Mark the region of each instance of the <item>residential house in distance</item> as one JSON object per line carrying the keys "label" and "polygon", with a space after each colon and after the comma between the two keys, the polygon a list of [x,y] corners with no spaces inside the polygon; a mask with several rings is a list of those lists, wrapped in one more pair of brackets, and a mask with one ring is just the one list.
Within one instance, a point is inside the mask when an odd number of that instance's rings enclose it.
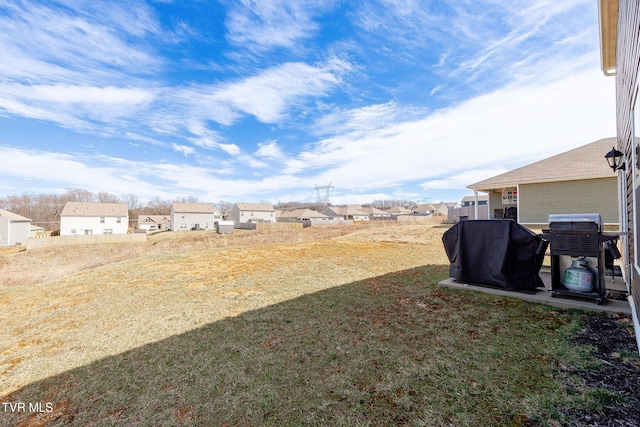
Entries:
{"label": "residential house in distance", "polygon": [[329,219],[328,216],[311,209],[297,209],[290,212],[282,212],[277,220],[280,222],[309,221],[324,221]]}
{"label": "residential house in distance", "polygon": [[393,217],[395,217],[407,215],[413,215],[413,212],[409,209],[404,207],[398,206],[387,209],[386,212],[388,213]]}
{"label": "residential house in distance", "polygon": [[363,207],[359,210],[368,214],[370,219],[380,219],[391,218],[391,214],[389,212],[373,207]]}
{"label": "residential house in distance", "polygon": [[30,229],[31,219],[22,216],[2,209],[0,209],[0,246],[7,246],[24,245],[30,236]]}
{"label": "residential house in distance", "polygon": [[362,221],[369,221],[370,219],[369,214],[362,211],[360,206],[348,205],[350,206],[333,206],[325,208],[321,213],[329,217],[334,218],[340,218],[345,220]]}
{"label": "residential house in distance", "polygon": [[469,220],[478,219],[485,220],[489,218],[489,196],[485,195],[478,195],[478,206],[476,206],[476,196],[467,196],[463,197],[459,206],[448,210],[448,214],[447,221],[451,223],[457,222],[463,220]]}
{"label": "residential house in distance", "polygon": [[60,226],[60,236],[103,234],[126,234],[128,231],[128,208],[126,204],[122,203],[100,203],[78,202],[67,202],[61,213]]}
{"label": "residential house in distance", "polygon": [[215,222],[222,219],[220,212],[215,210],[211,204],[205,203],[173,203],[171,207],[170,219],[172,231],[207,230],[215,230]]}
{"label": "residential house in distance", "polygon": [[[462,198],[461,203],[461,207],[474,206],[475,206],[476,202],[476,197],[474,196],[466,196]],[[488,205],[489,197],[488,195],[479,195],[478,198],[478,206]]]}
{"label": "residential house in distance", "polygon": [[276,213],[274,207],[268,204],[258,203],[236,203],[232,206],[230,217],[236,224],[245,223],[276,223]]}
{"label": "residential house in distance", "polygon": [[171,218],[170,214],[168,215],[139,215],[137,222],[137,228],[142,229],[148,231],[152,231],[171,230]]}
{"label": "residential house in distance", "polygon": [[421,204],[412,208],[412,213],[415,215],[427,216],[438,215],[447,215],[449,209],[455,206],[455,204],[449,203],[437,203],[433,204]]}

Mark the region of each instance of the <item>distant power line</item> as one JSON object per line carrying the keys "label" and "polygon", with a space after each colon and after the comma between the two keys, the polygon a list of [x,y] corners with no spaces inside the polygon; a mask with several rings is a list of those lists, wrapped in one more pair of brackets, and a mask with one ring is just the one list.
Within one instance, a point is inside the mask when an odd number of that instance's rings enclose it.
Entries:
{"label": "distant power line", "polygon": [[318,186],[316,185],[314,190],[317,196],[316,199],[316,203],[326,207],[329,203],[330,195],[331,190],[335,188],[331,183],[324,186]]}

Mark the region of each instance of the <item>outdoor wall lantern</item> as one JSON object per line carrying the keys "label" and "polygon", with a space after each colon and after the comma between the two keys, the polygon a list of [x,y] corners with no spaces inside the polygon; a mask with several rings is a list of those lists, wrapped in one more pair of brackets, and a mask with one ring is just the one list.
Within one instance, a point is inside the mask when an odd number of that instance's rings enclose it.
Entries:
{"label": "outdoor wall lantern", "polygon": [[625,170],[625,163],[621,161],[623,157],[623,153],[612,147],[612,150],[607,153],[605,157],[609,165],[614,172],[618,170]]}

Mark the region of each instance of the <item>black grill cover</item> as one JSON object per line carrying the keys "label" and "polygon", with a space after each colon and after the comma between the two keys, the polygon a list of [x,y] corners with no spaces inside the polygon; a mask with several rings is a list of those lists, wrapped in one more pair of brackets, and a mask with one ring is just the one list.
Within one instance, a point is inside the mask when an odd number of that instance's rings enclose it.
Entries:
{"label": "black grill cover", "polygon": [[533,289],[544,286],[539,274],[548,242],[513,220],[471,220],[469,221],[460,221],[444,233],[442,238],[445,250],[450,262],[450,277],[460,281],[497,286],[507,289]]}

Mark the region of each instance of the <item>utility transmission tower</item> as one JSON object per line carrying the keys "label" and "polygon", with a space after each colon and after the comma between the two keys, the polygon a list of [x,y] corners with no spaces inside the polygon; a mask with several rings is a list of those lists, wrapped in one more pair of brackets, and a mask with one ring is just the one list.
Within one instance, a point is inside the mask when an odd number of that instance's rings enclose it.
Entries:
{"label": "utility transmission tower", "polygon": [[329,203],[330,194],[331,190],[336,188],[330,184],[329,185],[321,186],[316,185],[314,190],[316,193],[316,203],[324,207],[326,207]]}

